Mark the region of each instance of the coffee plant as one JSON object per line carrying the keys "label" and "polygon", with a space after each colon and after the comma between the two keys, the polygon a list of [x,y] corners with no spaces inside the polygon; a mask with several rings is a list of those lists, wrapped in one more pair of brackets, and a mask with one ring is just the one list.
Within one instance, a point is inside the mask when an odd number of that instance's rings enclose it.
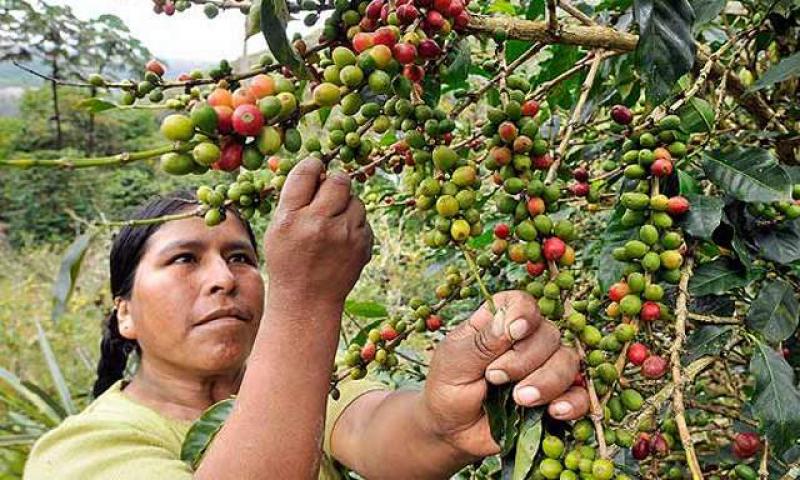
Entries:
{"label": "coffee plant", "polygon": [[[115,83],[96,73],[86,83],[120,95],[86,100],[89,111],[144,108],[165,110],[161,126],[165,145],[106,157],[0,160],[4,167],[121,167],[131,162],[159,158],[159,168],[173,175],[196,175],[198,206],[186,214],[134,222],[105,222],[109,226],[200,216],[212,228],[233,208],[246,218],[268,218],[287,175],[301,158],[313,156],[354,178],[371,215],[413,220],[420,243],[448,264],[435,291],[427,298],[407,298],[399,308],[351,304],[350,314],[377,320],[359,329],[338,359],[330,391],[335,398],[339,382],[360,380],[371,371],[425,375],[424,365],[400,355],[397,347],[414,336],[435,342],[481,301],[501,315],[490,294],[506,289],[523,289],[537,299],[540,314],[561,326],[563,342],[576,348],[584,367],[573,383],[587,387],[591,406],[588,417],[569,424],[543,417],[543,410],[515,407],[508,387],[492,387],[485,405],[501,454],[461,471],[459,478],[627,479],[631,478],[794,479],[800,474],[800,394],[795,376],[800,283],[800,110],[798,104],[798,2],[649,0],[615,2],[434,0],[305,0],[287,5],[283,0],[154,0],[154,12],[169,15],[200,7],[212,19],[228,8],[247,14],[249,34],[262,32],[271,50],[247,71],[235,71],[225,59],[213,68],[172,75],[155,59],[143,66],[142,77]],[[187,461],[196,462],[231,403],[223,403],[198,422],[185,449]],[[300,15],[307,26],[323,23],[321,34],[289,42],[284,28],[291,15]],[[203,176],[209,169],[231,173],[220,183],[208,185]]]}

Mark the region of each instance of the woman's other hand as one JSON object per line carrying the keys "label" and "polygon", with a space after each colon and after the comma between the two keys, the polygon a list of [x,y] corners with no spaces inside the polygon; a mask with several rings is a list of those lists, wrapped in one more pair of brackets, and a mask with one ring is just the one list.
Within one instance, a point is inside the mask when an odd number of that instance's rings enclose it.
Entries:
{"label": "woman's other hand", "polygon": [[280,294],[282,299],[300,305],[312,299],[342,303],[353,287],[363,268],[370,261],[373,236],[362,202],[351,193],[351,181],[345,173],[334,173],[326,177],[323,163],[317,158],[307,158],[293,168],[284,184],[276,212],[264,238],[270,295]]}

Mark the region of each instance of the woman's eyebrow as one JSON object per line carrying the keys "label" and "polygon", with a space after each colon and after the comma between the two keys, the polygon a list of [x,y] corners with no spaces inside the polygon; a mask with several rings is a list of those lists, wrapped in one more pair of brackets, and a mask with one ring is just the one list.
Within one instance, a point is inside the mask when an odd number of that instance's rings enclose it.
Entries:
{"label": "woman's eyebrow", "polygon": [[178,240],[169,243],[158,252],[162,255],[174,250],[181,249],[195,249],[199,248],[203,246],[203,242],[195,240]]}
{"label": "woman's eyebrow", "polygon": [[226,242],[223,247],[223,250],[227,251],[238,250],[253,250],[252,244],[248,241],[237,240],[235,241]]}

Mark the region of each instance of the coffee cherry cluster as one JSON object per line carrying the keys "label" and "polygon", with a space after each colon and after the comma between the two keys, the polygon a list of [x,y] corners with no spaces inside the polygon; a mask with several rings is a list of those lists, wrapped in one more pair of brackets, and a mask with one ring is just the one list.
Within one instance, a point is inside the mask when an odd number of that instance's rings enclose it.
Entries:
{"label": "coffee cherry cluster", "polygon": [[575,260],[575,251],[568,243],[575,238],[575,226],[567,219],[554,220],[550,215],[558,210],[564,189],[561,181],[545,184],[547,173],[553,162],[547,141],[539,135],[538,104],[535,100],[525,98],[531,86],[523,77],[508,76],[508,100],[499,108],[489,108],[487,112],[488,123],[482,128],[482,133],[488,138],[489,152],[483,165],[492,172],[495,183],[503,189],[494,198],[498,213],[511,216],[511,221],[497,224],[494,231],[496,237],[490,249],[496,255],[505,254],[510,262],[524,266],[530,279],[524,288],[538,299],[540,312],[551,318],[560,318],[563,313],[562,297],[574,286],[575,281],[570,271],[558,271],[558,266],[571,266]]}
{"label": "coffee cherry cluster", "polygon": [[[193,2],[189,0],[153,0],[153,11],[157,14],[163,14],[168,16],[172,16],[177,12],[183,12],[189,9],[193,4]],[[208,18],[211,19],[215,18],[220,12],[220,8],[214,3],[208,2],[203,5],[203,11]],[[249,13],[249,6],[243,2],[242,6],[238,7],[241,12],[245,14]]]}
{"label": "coffee cherry cluster", "polygon": [[768,203],[754,203],[748,205],[748,210],[750,214],[757,218],[762,219],[768,222],[783,221],[792,221],[800,217],[800,184],[794,184],[792,190],[792,201],[783,201]]}
{"label": "coffee cherry cluster", "polygon": [[574,443],[573,447],[567,451],[565,443],[560,437],[553,435],[546,435],[542,441],[541,448],[544,456],[536,466],[532,478],[554,480],[576,480],[584,478],[590,478],[598,480],[631,480],[629,476],[623,473],[617,473],[613,462],[609,459],[597,458],[596,449],[584,443],[593,438],[594,432],[590,422],[586,420],[581,420],[574,425],[572,432]]}

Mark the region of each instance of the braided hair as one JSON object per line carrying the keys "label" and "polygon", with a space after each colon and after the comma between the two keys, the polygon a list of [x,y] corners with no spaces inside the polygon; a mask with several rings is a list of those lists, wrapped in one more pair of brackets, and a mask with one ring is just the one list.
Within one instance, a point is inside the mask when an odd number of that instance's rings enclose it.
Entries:
{"label": "braided hair", "polygon": [[[112,298],[130,299],[132,293],[136,270],[144,254],[147,240],[160,228],[161,223],[137,226],[125,225],[114,237],[110,257],[110,278]],[[136,341],[123,337],[120,333],[116,307],[103,322],[103,331],[100,346],[100,357],[97,368],[97,377],[93,389],[93,397],[98,397],[117,381],[123,379],[129,355],[134,351],[141,353],[140,347]],[[130,219],[137,220],[179,213],[189,208],[195,208],[197,204],[194,192],[187,189],[182,189],[165,196],[155,196],[134,212]],[[234,214],[244,225],[255,251],[258,252],[257,243],[252,228],[248,221],[240,217],[237,211],[233,210]]]}

